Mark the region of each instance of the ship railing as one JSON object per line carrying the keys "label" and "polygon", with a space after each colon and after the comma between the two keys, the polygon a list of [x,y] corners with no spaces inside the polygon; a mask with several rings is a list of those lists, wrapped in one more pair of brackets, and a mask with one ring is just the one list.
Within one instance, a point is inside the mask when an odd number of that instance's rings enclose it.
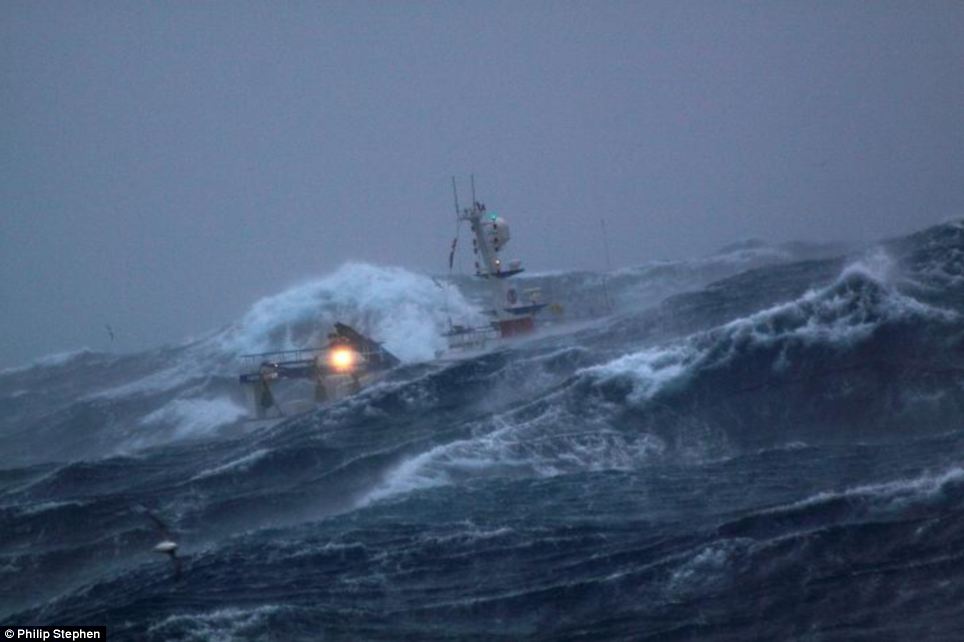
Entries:
{"label": "ship railing", "polygon": [[291,362],[310,361],[316,358],[319,353],[327,349],[327,347],[315,347],[313,348],[303,348],[241,355],[240,357],[243,367],[248,368],[255,368],[264,363],[284,363]]}
{"label": "ship railing", "polygon": [[498,330],[491,326],[479,326],[481,327],[463,328],[455,328],[445,334],[447,340],[449,349],[454,350],[466,350],[475,349],[483,347],[490,341],[497,339],[500,336]]}

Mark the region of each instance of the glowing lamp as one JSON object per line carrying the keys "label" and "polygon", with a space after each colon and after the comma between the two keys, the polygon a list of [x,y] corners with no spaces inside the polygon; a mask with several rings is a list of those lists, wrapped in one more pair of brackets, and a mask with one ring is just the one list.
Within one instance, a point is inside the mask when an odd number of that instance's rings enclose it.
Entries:
{"label": "glowing lamp", "polygon": [[355,351],[346,347],[340,347],[332,350],[329,355],[329,364],[335,370],[341,372],[346,372],[352,370],[355,365],[357,355]]}

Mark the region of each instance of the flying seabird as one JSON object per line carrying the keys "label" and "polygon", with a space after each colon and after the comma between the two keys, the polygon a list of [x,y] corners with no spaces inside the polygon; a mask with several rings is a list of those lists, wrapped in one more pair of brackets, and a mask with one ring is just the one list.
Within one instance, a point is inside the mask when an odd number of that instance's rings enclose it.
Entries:
{"label": "flying seabird", "polygon": [[179,579],[181,575],[181,563],[180,559],[177,555],[178,544],[174,539],[167,525],[158,517],[150,511],[145,508],[142,512],[152,521],[162,538],[160,542],[154,546],[152,550],[158,553],[165,554],[169,556],[174,567],[175,579]]}
{"label": "flying seabird", "polygon": [[113,342],[115,338],[115,336],[111,326],[109,324],[105,324],[105,328],[110,338],[111,342]]}

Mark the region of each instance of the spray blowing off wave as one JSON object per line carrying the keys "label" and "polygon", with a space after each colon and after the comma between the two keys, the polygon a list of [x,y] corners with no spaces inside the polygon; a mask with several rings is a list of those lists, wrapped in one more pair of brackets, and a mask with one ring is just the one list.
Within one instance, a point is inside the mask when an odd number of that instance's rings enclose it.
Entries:
{"label": "spray blowing off wave", "polygon": [[873,438],[930,425],[935,430],[952,429],[964,404],[960,383],[964,373],[949,357],[961,350],[959,313],[916,300],[890,285],[890,262],[878,255],[848,266],[831,285],[809,291],[800,298],[696,334],[680,342],[645,349],[579,372],[582,393],[622,407],[621,424],[668,435],[683,422],[718,426],[736,443],[764,448],[775,443],[860,437]]}
{"label": "spray blowing off wave", "polygon": [[430,360],[444,345],[442,334],[450,318],[474,318],[479,314],[454,287],[445,289],[428,277],[397,268],[352,263],[345,265],[329,276],[290,289],[257,302],[239,322],[219,334],[214,341],[220,351],[232,354],[249,353],[296,348],[321,343],[332,324],[337,321],[356,326],[383,343],[385,347],[404,361]]}
{"label": "spray blowing off wave", "polygon": [[810,291],[800,298],[728,323],[719,328],[696,335],[682,343],[659,348],[649,348],[619,358],[607,364],[588,368],[582,372],[603,381],[624,376],[636,378],[633,398],[640,402],[649,399],[664,387],[698,371],[722,367],[756,349],[776,349],[776,359],[770,364],[774,372],[789,369],[796,358],[805,358],[806,349],[845,350],[855,348],[889,324],[904,323],[952,322],[958,317],[954,312],[932,307],[900,293],[886,283],[886,262],[875,256],[870,263],[859,262],[848,266],[834,283],[824,288]]}
{"label": "spray blowing off wave", "polygon": [[[0,430],[0,444],[6,436],[17,445],[9,451],[46,455],[54,459],[100,456],[186,439],[209,438],[237,431],[248,402],[237,383],[240,355],[322,345],[335,322],[348,323],[382,343],[403,361],[413,362],[432,359],[444,345],[443,335],[450,314],[453,319],[476,319],[478,314],[455,288],[444,288],[429,277],[398,268],[349,263],[329,275],[258,301],[239,321],[201,341],[120,357],[83,351],[39,360],[29,367],[0,372],[0,376],[10,377],[6,387],[12,391],[9,411],[0,421],[9,423],[10,429]],[[33,440],[64,447],[32,447]],[[46,380],[54,375],[57,386]],[[31,394],[16,392],[27,387]]]}

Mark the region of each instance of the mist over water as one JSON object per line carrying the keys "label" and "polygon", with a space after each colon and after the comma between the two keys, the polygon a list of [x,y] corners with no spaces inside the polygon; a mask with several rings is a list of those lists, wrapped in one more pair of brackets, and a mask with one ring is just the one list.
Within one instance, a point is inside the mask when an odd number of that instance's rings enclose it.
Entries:
{"label": "mist over water", "polygon": [[[964,222],[953,221],[865,248],[744,244],[692,261],[658,262],[610,273],[562,272],[528,275],[520,286],[537,287],[564,308],[554,327],[540,335],[455,362],[434,361],[450,319],[481,319],[480,285],[456,278],[453,285],[398,268],[356,263],[256,302],[233,324],[188,342],[122,355],[83,350],[0,371],[0,624],[107,624],[113,638],[134,640],[385,639],[853,639],[953,638],[961,620],[964,526],[964,436],[960,420],[964,407]],[[237,382],[238,354],[319,344],[335,320],[356,326],[402,357],[402,365],[362,393],[267,424],[246,423],[252,407]],[[175,580],[169,560],[150,552],[158,536],[143,510],[162,516],[180,541],[184,573]],[[614,310],[604,314],[604,287]]]}

